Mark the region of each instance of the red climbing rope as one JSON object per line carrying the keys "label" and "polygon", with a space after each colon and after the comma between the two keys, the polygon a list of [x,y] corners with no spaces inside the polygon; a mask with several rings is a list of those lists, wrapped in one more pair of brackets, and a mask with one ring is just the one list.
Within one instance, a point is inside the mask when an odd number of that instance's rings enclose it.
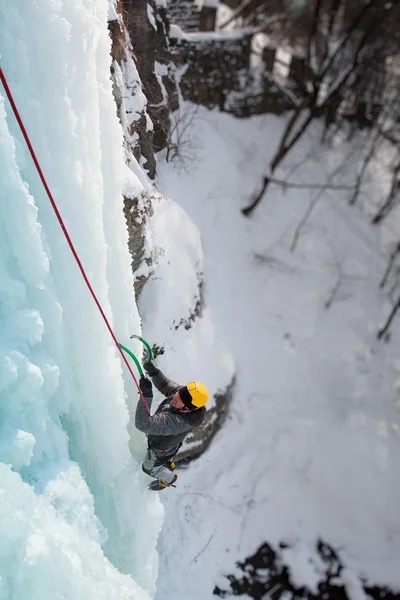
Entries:
{"label": "red climbing rope", "polygon": [[73,244],[51,192],[47,183],[24,125],[14,100],[1,66],[0,67],[0,78],[13,111],[26,143],[33,161],[46,192],[69,246],[86,284],[98,308],[111,336],[137,387],[141,398],[150,414],[150,409],[145,399],[135,376],[119,344],[107,318],[95,293],[91,285],[78,255]]}

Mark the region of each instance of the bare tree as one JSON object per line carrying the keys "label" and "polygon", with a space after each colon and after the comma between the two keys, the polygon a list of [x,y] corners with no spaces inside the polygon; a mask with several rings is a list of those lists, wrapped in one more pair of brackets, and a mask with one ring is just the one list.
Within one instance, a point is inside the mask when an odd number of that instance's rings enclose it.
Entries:
{"label": "bare tree", "polygon": [[179,110],[170,115],[170,124],[166,144],[167,149],[166,156],[166,161],[174,163],[179,170],[186,169],[187,165],[192,163],[195,158],[198,147],[198,143],[190,132],[198,113],[199,107],[195,105],[191,105],[182,111]]}
{"label": "bare tree", "polygon": [[249,216],[261,200],[269,185],[270,177],[282,161],[303,135],[313,120],[330,110],[331,103],[336,103],[336,113],[340,104],[337,99],[346,97],[350,103],[350,94],[348,90],[352,90],[353,95],[361,93],[363,98],[377,99],[375,95],[384,93],[384,86],[376,84],[376,77],[381,77],[385,70],[385,59],[389,50],[389,44],[382,32],[389,27],[394,16],[399,20],[400,16],[399,6],[379,0],[352,1],[348,0],[315,0],[308,3],[308,35],[305,41],[307,53],[307,73],[306,90],[303,97],[294,110],[286,126],[277,149],[269,166],[269,174],[264,176],[260,188],[254,195],[249,205],[242,210],[244,215]]}

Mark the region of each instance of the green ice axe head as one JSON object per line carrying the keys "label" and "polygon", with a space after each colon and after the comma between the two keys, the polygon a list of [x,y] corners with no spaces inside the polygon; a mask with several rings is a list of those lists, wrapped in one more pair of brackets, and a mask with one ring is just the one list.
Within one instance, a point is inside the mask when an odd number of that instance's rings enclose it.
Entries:
{"label": "green ice axe head", "polygon": [[133,338],[140,340],[143,344],[145,349],[145,358],[144,362],[152,362],[153,358],[153,356],[151,348],[147,341],[145,340],[141,337],[135,334],[134,334],[130,336],[131,340]]}

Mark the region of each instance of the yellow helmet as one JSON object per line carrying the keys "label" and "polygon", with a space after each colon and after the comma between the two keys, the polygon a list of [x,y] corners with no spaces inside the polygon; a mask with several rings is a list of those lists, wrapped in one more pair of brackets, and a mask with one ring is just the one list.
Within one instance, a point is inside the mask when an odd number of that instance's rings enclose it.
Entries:
{"label": "yellow helmet", "polygon": [[192,409],[190,410],[195,410],[202,407],[207,403],[208,397],[208,390],[202,383],[198,382],[189,382],[188,384],[179,390],[180,396],[182,401],[186,407]]}

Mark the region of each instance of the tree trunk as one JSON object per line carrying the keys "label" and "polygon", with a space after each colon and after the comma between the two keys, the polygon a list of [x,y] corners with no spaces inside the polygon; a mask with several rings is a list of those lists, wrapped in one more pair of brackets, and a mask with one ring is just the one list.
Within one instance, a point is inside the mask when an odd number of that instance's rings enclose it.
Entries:
{"label": "tree trunk", "polygon": [[265,176],[263,180],[263,183],[261,189],[255,196],[251,203],[246,207],[243,210],[242,208],[242,212],[245,216],[249,216],[254,209],[255,208],[262,198],[268,186],[269,182],[269,177]]}

